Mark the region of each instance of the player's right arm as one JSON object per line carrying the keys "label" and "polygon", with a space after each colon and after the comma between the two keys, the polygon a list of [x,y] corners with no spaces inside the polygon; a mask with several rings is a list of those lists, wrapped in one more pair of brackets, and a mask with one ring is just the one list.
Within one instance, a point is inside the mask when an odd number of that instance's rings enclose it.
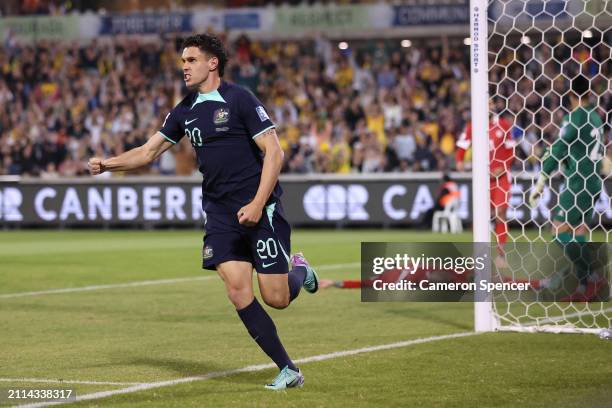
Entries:
{"label": "player's right arm", "polygon": [[91,175],[97,175],[107,171],[128,171],[140,168],[149,164],[155,160],[163,153],[179,141],[185,134],[185,130],[181,123],[180,109],[177,105],[166,117],[160,130],[155,134],[143,145],[123,153],[117,156],[106,159],[98,158],[94,157],[89,160],[88,165]]}
{"label": "player's right arm", "polygon": [[88,163],[89,170],[92,175],[97,175],[107,171],[128,171],[140,168],[149,164],[160,156],[164,152],[174,145],[159,133],[156,133],[143,145],[130,150],[117,156],[105,159],[95,157],[90,159]]}

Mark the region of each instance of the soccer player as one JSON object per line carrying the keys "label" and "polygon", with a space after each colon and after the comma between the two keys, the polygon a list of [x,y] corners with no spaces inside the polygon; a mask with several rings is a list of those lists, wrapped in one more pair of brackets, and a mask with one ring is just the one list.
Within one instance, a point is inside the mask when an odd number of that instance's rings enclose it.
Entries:
{"label": "soccer player", "polygon": [[[183,79],[190,92],[165,118],[161,129],[143,145],[109,159],[93,158],[89,160],[90,173],[95,175],[107,171],[121,171],[132,170],[149,164],[186,135],[196,152],[200,171],[203,175],[202,192],[202,206],[207,215],[203,251],[203,268],[217,271],[224,282],[228,296],[249,333],[259,346],[279,367],[280,373],[266,388],[275,390],[302,386],[305,378],[289,357],[279,338],[274,322],[254,296],[252,274],[255,267],[262,299],[272,308],[283,309],[298,296],[302,285],[310,294],[318,290],[318,278],[315,271],[301,254],[294,254],[290,261],[290,227],[284,216],[280,197],[282,192],[278,179],[283,160],[283,153],[272,122],[261,102],[246,89],[222,80],[228,58],[223,43],[216,36],[204,34],[188,37],[182,45]],[[293,267],[289,270],[289,261]]]}
{"label": "soccer player", "polygon": [[[511,124],[502,117],[495,115],[489,123],[490,177],[490,202],[495,216],[495,230],[499,255],[496,259],[496,266],[501,267],[507,266],[503,251],[503,247],[507,241],[507,234],[506,213],[511,185],[510,171],[514,158],[515,141],[511,133]],[[456,164],[458,171],[463,171],[465,153],[471,144],[472,134],[472,127],[470,122],[457,141]]]}
{"label": "soccer player", "polygon": [[604,155],[604,144],[602,139],[603,121],[594,108],[589,105],[589,81],[582,74],[572,80],[570,96],[571,113],[564,116],[558,139],[553,143],[543,157],[541,173],[529,199],[530,205],[534,208],[550,176],[563,164],[563,172],[566,188],[560,193],[557,205],[553,211],[552,230],[556,242],[563,247],[565,253],[575,266],[579,283],[574,293],[561,299],[561,301],[587,302],[597,298],[599,291],[607,286],[606,276],[601,276],[591,269],[593,257],[590,245],[585,245],[588,223],[592,217],[594,205],[602,189],[601,166]]}

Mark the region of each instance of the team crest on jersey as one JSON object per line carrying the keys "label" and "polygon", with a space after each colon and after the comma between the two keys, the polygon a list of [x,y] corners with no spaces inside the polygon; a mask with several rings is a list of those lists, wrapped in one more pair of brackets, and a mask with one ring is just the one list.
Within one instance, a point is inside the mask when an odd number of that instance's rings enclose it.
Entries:
{"label": "team crest on jersey", "polygon": [[213,120],[214,124],[218,125],[220,124],[227,123],[229,120],[230,115],[229,111],[225,108],[220,108],[215,111],[213,116]]}
{"label": "team crest on jersey", "polygon": [[213,248],[209,246],[205,246],[202,251],[202,256],[204,260],[205,260],[209,259],[213,257]]}

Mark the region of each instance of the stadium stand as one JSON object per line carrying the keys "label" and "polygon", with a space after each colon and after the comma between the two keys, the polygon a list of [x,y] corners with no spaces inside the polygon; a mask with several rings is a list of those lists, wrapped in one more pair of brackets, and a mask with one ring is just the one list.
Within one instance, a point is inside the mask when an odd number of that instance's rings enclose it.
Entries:
{"label": "stadium stand", "polygon": [[[454,170],[455,143],[469,118],[469,49],[457,38],[423,41],[402,49],[399,40],[386,39],[351,42],[350,47],[342,50],[333,42],[322,37],[291,41],[258,41],[242,36],[231,42],[232,59],[226,78],[250,89],[263,100],[277,126],[286,158],[283,171],[287,173],[356,173]],[[158,129],[164,116],[184,95],[178,56],[181,38],[165,37],[153,41],[135,37],[115,37],[80,45],[41,41],[31,45],[3,44],[0,48],[0,174],[51,177],[85,174],[86,157],[115,155],[141,143]],[[523,103],[500,99],[496,109],[502,114],[507,114],[514,125],[513,134],[520,142],[516,154],[530,166],[546,149],[542,141],[551,141],[559,118],[551,118],[548,109],[533,113],[515,110]],[[600,105],[604,111],[611,111],[612,97],[605,91],[611,64],[605,64],[604,48],[596,48],[590,53],[581,48],[557,47],[554,56],[558,61],[571,57],[586,64],[593,88],[601,96]],[[527,103],[541,104],[538,96],[549,86],[564,86],[557,84],[533,84],[541,65],[527,63],[531,57],[527,47],[517,52],[526,65],[507,66],[521,79],[516,85]],[[192,151],[185,142],[165,155],[152,167],[141,172],[168,175],[187,175],[197,171]],[[491,83],[512,58],[512,51],[502,49],[496,66],[491,73]],[[510,93],[516,84],[508,80],[498,85],[498,94]],[[550,60],[548,77],[552,77],[559,64]],[[546,99],[547,106],[557,106],[563,101]],[[539,126],[526,126],[534,119]],[[543,128],[544,137],[534,133]]]}

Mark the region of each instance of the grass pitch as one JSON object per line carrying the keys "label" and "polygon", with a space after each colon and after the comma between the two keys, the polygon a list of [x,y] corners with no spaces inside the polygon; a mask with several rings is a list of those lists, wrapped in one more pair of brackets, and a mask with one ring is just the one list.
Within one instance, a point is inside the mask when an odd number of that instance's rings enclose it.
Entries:
{"label": "grass pitch", "polygon": [[[263,384],[277,374],[273,367],[232,374],[231,370],[270,362],[245,331],[225,294],[221,280],[213,273],[199,269],[202,233],[195,231],[56,231],[46,232],[3,232],[0,236],[0,388],[74,388],[79,396],[193,377],[194,381],[93,399],[73,406],[159,407],[318,406],[503,407],[610,407],[612,383],[612,343],[590,335],[568,335],[493,333],[431,341],[351,355],[330,354],[328,359],[299,364],[307,379],[303,389],[274,393],[263,389]],[[268,309],[292,358],[298,359],[456,333],[470,333],[473,329],[473,304],[464,303],[360,303],[360,291],[328,289],[314,295],[303,292],[294,304],[282,311]],[[297,231],[293,235],[292,250],[301,249],[326,279],[359,279],[359,241],[437,241],[448,238],[470,241],[470,234],[455,236],[401,231]],[[170,280],[144,285],[143,281]],[[87,287],[91,290],[65,290]],[[0,405],[13,405],[5,400]]]}

